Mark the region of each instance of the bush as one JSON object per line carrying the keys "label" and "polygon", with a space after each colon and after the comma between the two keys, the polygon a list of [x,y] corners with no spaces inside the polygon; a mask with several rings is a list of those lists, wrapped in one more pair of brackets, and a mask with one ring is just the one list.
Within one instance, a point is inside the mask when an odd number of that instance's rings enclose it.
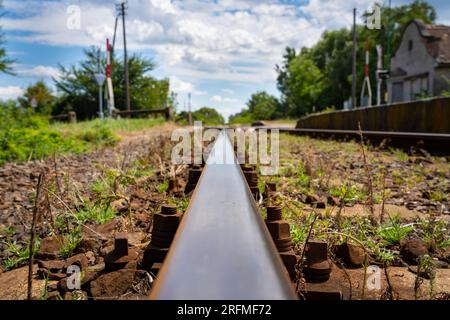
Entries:
{"label": "bush", "polygon": [[8,162],[22,162],[35,159],[42,159],[56,152],[61,153],[65,153],[69,152],[78,153],[86,151],[93,146],[109,145],[114,145],[118,140],[110,128],[103,124],[96,124],[84,130],[77,131],[73,126],[72,132],[62,132],[50,126],[48,118],[35,115],[29,111],[18,109],[12,101],[5,103],[0,103],[0,164]]}

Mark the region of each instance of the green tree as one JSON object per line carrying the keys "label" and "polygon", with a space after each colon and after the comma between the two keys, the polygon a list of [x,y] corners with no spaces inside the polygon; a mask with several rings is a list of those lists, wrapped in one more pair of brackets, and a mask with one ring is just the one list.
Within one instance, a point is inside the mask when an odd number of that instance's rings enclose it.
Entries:
{"label": "green tree", "polygon": [[[276,70],[278,74],[277,86],[281,94],[281,101],[275,116],[280,118],[280,114],[299,116],[311,111],[313,105],[318,110],[323,110],[330,107],[342,108],[343,104],[351,95],[352,53],[352,32],[349,28],[323,32],[319,41],[310,49],[302,48],[299,53],[288,47],[283,57],[283,63],[281,67],[277,65]],[[399,44],[402,33],[407,23],[414,19],[420,19],[427,23],[433,23],[436,19],[436,11],[428,2],[420,0],[415,0],[413,3],[392,8],[382,7],[381,14],[381,30],[371,30],[363,26],[357,26],[358,47],[357,52],[357,93],[361,92],[364,74],[365,50],[366,41],[370,49],[371,83],[375,85],[375,69],[377,58],[375,48],[377,44],[383,44],[385,65],[384,69],[390,69],[389,61]]]}
{"label": "green tree", "polygon": [[287,97],[290,95],[288,85],[288,81],[290,77],[289,68],[290,63],[296,57],[296,53],[295,49],[290,47],[286,47],[286,51],[283,57],[283,61],[282,65],[276,65],[274,70],[278,73],[277,80],[277,87],[280,92],[282,96],[277,108],[276,113],[276,117],[279,118],[285,117],[288,113],[288,106]]}
{"label": "green tree", "polygon": [[193,112],[192,113],[192,117],[193,121],[202,121],[203,124],[214,125],[221,125],[225,123],[225,121],[223,117],[216,109],[208,107],[203,107]]}
{"label": "green tree", "polygon": [[[13,59],[8,58],[7,53],[5,47],[5,42],[4,35],[0,25],[0,72],[6,73],[9,74],[13,74],[12,65],[14,61]],[[0,18],[2,14],[1,12],[2,6],[2,1],[0,0]]]}
{"label": "green tree", "polygon": [[248,110],[253,116],[253,118],[260,120],[267,120],[272,119],[276,111],[278,103],[277,99],[273,96],[264,91],[260,91],[252,95],[247,103]]}
{"label": "green tree", "polygon": [[311,59],[324,76],[323,89],[318,95],[317,108],[321,110],[327,107],[334,106],[342,106],[344,102],[351,95],[352,53],[352,35],[349,29],[340,29],[339,30],[327,31],[323,33],[320,40],[311,50],[303,50],[304,54]]}
{"label": "green tree", "polygon": [[301,116],[313,111],[313,107],[317,105],[318,99],[324,88],[324,78],[322,73],[312,60],[308,58],[305,54],[301,54],[291,61],[288,68],[290,76],[287,82],[288,91],[289,95],[285,98],[288,106],[288,116]]}
{"label": "green tree", "polygon": [[31,109],[33,101],[36,103],[36,107],[35,111],[40,114],[47,115],[51,114],[55,101],[55,97],[47,86],[44,81],[40,81],[28,87],[22,97],[19,97],[18,102],[22,108]]}
{"label": "green tree", "polygon": [[250,124],[255,121],[253,114],[251,114],[247,108],[245,108],[240,112],[230,116],[229,119],[228,123],[231,124]]}
{"label": "green tree", "polygon": [[[58,113],[67,111],[72,108],[80,119],[93,117],[97,113],[98,105],[98,86],[93,76],[97,71],[97,51],[94,47],[85,51],[85,60],[78,65],[75,65],[68,68],[60,66],[60,71],[62,75],[60,79],[55,79],[56,87],[63,94],[57,105],[56,112]],[[149,72],[154,70],[155,66],[152,61],[139,55],[134,55],[129,58],[128,64],[129,68],[130,90],[131,105],[132,109],[148,109],[161,108],[168,102],[169,88],[169,81],[166,79],[162,80],[158,80],[150,76]],[[122,58],[119,60],[112,58],[112,79],[114,90],[116,108],[123,110],[126,108],[125,97],[125,92],[124,67]],[[102,58],[102,65],[106,64],[105,58]]]}

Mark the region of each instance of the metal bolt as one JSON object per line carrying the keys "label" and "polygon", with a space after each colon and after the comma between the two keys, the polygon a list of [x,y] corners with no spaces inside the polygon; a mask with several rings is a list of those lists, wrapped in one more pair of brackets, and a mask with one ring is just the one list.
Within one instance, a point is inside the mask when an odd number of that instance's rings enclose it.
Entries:
{"label": "metal bolt", "polygon": [[126,234],[122,233],[118,234],[117,234],[115,238],[114,251],[117,257],[127,256],[128,254],[128,240],[126,236]]}
{"label": "metal bolt", "polygon": [[282,211],[281,207],[277,206],[268,206],[267,209],[267,221],[273,221],[282,220]]}
{"label": "metal bolt", "polygon": [[161,214],[168,215],[175,215],[177,212],[177,208],[176,206],[168,205],[163,205],[161,208]]}

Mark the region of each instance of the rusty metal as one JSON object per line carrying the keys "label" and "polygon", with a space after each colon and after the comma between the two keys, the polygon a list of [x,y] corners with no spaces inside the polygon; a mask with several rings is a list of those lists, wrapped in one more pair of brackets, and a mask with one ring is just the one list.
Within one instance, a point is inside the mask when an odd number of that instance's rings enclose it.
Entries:
{"label": "rusty metal", "polygon": [[[408,149],[408,148],[413,147],[422,148],[434,153],[441,154],[450,154],[450,134],[441,133],[411,132],[381,131],[362,131],[364,138],[369,142],[376,144],[386,141],[389,146]],[[320,129],[305,129],[283,128],[276,128],[283,132],[298,135],[308,135],[314,137],[341,138],[347,138],[360,139],[360,132],[357,130],[342,130]]]}
{"label": "rusty metal", "polygon": [[268,206],[267,209],[266,225],[279,252],[283,262],[292,280],[296,280],[296,272],[295,267],[297,263],[297,257],[293,250],[293,244],[290,233],[290,227],[288,222],[282,219],[282,208],[278,206]]}
{"label": "rusty metal", "polygon": [[[209,159],[195,190],[186,213],[181,223],[151,292],[151,299],[276,299],[298,299],[282,261],[260,215],[240,167],[236,163],[231,144],[224,131],[217,138]],[[218,164],[223,159],[224,164]]]}
{"label": "rusty metal", "polygon": [[202,170],[201,166],[195,165],[191,168],[189,169],[188,174],[188,181],[185,190],[185,194],[187,194],[193,191],[194,190],[201,175],[202,171]]}
{"label": "rusty metal", "polygon": [[268,206],[267,209],[267,221],[271,221],[282,220],[282,208],[278,206]]}
{"label": "rusty metal", "polygon": [[161,212],[153,215],[153,225],[151,242],[145,251],[142,263],[142,268],[149,271],[152,270],[154,264],[163,262],[168,252],[168,249],[171,245],[181,220],[181,213],[177,212],[177,206],[162,205]]}
{"label": "rusty metal", "polygon": [[138,256],[137,251],[133,249],[128,247],[128,242],[127,235],[124,233],[116,234],[114,246],[114,250],[105,256],[105,270],[108,272],[119,270],[125,267],[128,263],[136,260]]}
{"label": "rusty metal", "polygon": [[312,282],[323,282],[327,281],[330,277],[332,267],[332,263],[328,258],[328,246],[326,242],[322,241],[310,241],[307,245],[305,259],[304,271],[306,280]]}

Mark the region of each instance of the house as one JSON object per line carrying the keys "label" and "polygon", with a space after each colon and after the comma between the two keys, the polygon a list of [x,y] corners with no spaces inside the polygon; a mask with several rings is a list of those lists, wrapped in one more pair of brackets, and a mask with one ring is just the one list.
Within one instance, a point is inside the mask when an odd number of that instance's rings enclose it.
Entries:
{"label": "house", "polygon": [[395,102],[412,101],[425,97],[441,95],[443,91],[450,89],[450,26],[438,25],[428,25],[419,20],[412,20],[405,28],[403,32],[400,44],[397,50],[391,60],[390,78],[387,83],[389,102],[391,103]]}

